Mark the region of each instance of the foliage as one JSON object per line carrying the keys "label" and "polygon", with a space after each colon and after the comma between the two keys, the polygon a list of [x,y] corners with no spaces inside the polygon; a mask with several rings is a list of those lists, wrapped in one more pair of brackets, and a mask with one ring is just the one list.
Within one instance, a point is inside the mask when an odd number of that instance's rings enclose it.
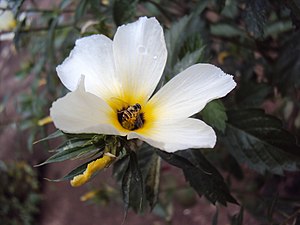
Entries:
{"label": "foliage", "polygon": [[242,162],[246,162],[251,167],[263,173],[267,170],[276,174],[283,174],[283,170],[296,171],[300,156],[300,149],[296,144],[295,138],[292,135],[282,128],[281,122],[276,118],[266,115],[262,110],[254,109],[249,109],[247,110],[241,110],[228,112],[229,119],[227,129],[227,136],[224,140],[227,144],[228,148],[232,155]]}
{"label": "foliage", "polygon": [[[161,169],[161,160],[181,169],[186,179],[199,195],[203,195],[212,203],[238,203],[244,206],[239,213],[232,218],[232,224],[242,224],[243,212],[248,210],[259,218],[264,218],[268,214],[270,223],[278,223],[284,219],[272,216],[274,212],[293,216],[293,210],[286,212],[272,201],[261,201],[272,197],[265,195],[260,196],[254,199],[261,207],[254,208],[251,204],[251,200],[232,192],[230,181],[234,177],[247,182],[243,174],[244,168],[250,168],[258,172],[257,176],[266,179],[274,174],[289,175],[288,171],[299,171],[300,151],[298,144],[300,121],[299,89],[300,79],[299,73],[300,67],[300,6],[296,0],[282,1],[260,0],[233,0],[177,1],[161,0],[101,1],[89,0],[79,1],[63,0],[52,9],[37,8],[26,1],[16,0],[11,7],[17,16],[27,13],[24,18],[19,20],[15,33],[14,44],[18,50],[27,49],[30,55],[29,60],[24,63],[17,75],[21,80],[29,75],[34,78],[30,88],[30,94],[19,97],[19,110],[22,117],[21,128],[30,130],[29,144],[38,133],[42,139],[45,135],[44,126],[37,126],[39,120],[47,116],[51,102],[66,93],[55,75],[55,68],[69,53],[78,37],[99,33],[112,37],[118,25],[133,21],[140,15],[156,16],[164,26],[168,55],[168,61],[159,88],[178,73],[191,65],[200,62],[211,62],[223,68],[227,73],[235,75],[238,86],[232,94],[224,99],[210,102],[197,116],[216,129],[219,145],[209,153],[205,149],[180,151],[173,154],[159,151],[145,144],[135,143],[133,148],[125,144],[125,139],[92,134],[80,136],[58,132],[46,139],[64,136],[66,140],[44,164],[73,159],[85,158],[84,162],[60,180],[68,180],[84,172],[90,162],[103,156],[107,148],[117,143],[115,152],[117,159],[113,165],[113,173],[121,188],[126,212],[130,208],[137,212],[143,212],[148,206],[156,212],[160,206],[163,211],[167,211],[168,202],[164,205],[159,197]],[[251,185],[256,187],[248,191],[260,194],[260,184]],[[226,169],[229,174],[225,180],[220,169]],[[38,20],[31,20],[29,12],[37,14]],[[295,206],[293,200],[285,205]],[[262,210],[271,205],[269,212]],[[277,196],[277,202],[281,202],[281,196]]]}
{"label": "foliage", "polygon": [[0,177],[1,181],[0,192],[0,212],[1,224],[6,225],[31,225],[36,223],[36,216],[39,210],[38,205],[41,199],[39,192],[39,186],[36,173],[28,164],[24,162],[6,163],[0,160]]}

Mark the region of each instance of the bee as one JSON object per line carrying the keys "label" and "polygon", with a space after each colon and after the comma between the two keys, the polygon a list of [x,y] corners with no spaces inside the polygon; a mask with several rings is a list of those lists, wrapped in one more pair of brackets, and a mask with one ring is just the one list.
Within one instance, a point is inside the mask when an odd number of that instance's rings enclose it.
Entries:
{"label": "bee", "polygon": [[140,104],[138,103],[137,103],[133,105],[130,105],[125,109],[118,111],[118,120],[122,126],[123,127],[126,129],[130,130],[134,130],[138,129],[142,127],[144,123],[144,117],[142,112],[141,111],[142,108]]}

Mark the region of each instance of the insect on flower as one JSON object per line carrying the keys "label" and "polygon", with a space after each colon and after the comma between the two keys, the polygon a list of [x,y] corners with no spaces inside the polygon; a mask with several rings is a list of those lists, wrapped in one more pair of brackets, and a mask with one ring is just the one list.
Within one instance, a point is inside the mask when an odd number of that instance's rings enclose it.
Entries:
{"label": "insect on flower", "polygon": [[200,120],[190,117],[203,109],[208,102],[214,99],[223,97],[233,89],[236,85],[231,75],[226,74],[219,68],[210,64],[196,64],[183,71],[172,79],[164,86],[154,94],[153,93],[162,75],[167,59],[167,51],[162,27],[155,18],[140,17],[136,22],[121,26],[117,30],[113,40],[103,35],[93,35],[79,39],[70,54],[57,69],[58,76],[62,82],[71,92],[54,102],[50,110],[50,114],[56,127],[67,133],[92,133],[125,136],[129,139],[139,139],[159,149],[169,152],[191,148],[215,147],[216,135],[212,128]]}
{"label": "insect on flower", "polygon": [[142,127],[144,122],[143,121],[143,113],[141,113],[141,105],[138,103],[135,104],[131,106],[131,105],[125,109],[122,110],[118,112],[118,119],[121,125],[126,129],[130,130],[134,130],[138,129]]}

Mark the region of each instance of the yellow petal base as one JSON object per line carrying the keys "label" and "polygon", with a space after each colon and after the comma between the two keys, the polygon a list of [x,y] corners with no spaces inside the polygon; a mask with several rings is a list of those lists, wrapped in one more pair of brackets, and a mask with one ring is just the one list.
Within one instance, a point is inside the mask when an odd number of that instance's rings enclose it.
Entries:
{"label": "yellow petal base", "polygon": [[77,187],[82,185],[89,181],[92,175],[98,171],[103,169],[111,164],[111,163],[115,158],[113,155],[109,154],[104,154],[104,156],[88,164],[88,165],[84,173],[76,176],[71,180],[71,184],[73,187]]}

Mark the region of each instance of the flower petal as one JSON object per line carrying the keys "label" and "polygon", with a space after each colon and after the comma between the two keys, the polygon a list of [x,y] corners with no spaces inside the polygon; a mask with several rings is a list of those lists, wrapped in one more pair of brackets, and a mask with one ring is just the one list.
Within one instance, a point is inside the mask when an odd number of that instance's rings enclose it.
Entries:
{"label": "flower petal", "polygon": [[216,136],[214,130],[203,122],[197,119],[188,118],[172,124],[162,123],[158,123],[154,125],[151,131],[145,132],[139,132],[139,131],[128,133],[128,139],[138,138],[142,140],[155,147],[168,152],[174,152],[180,150],[191,148],[213,148],[216,142]]}
{"label": "flower petal", "polygon": [[117,79],[115,76],[115,72],[112,45],[112,41],[108,38],[102,35],[94,35],[82,38],[76,41],[76,45],[69,55],[62,64],[57,67],[57,73],[62,82],[69,90],[74,91],[82,74],[85,76],[85,85],[86,91],[92,93],[105,100],[109,98],[119,90]]}
{"label": "flower petal", "polygon": [[171,122],[178,119],[186,118],[202,110],[209,101],[223,97],[233,89],[236,85],[231,75],[226,74],[219,68],[210,64],[196,64],[185,70],[176,76],[158,91],[150,100],[147,107],[152,108],[155,110],[154,114],[156,115],[158,120],[170,121]]}
{"label": "flower petal", "polygon": [[161,77],[167,58],[167,52],[162,28],[155,18],[150,18],[142,17],[136,22],[119,27],[115,35],[113,42],[113,47],[116,69],[118,76],[121,78],[122,86],[124,93],[122,98],[132,105],[138,101],[147,101],[156,87]]}
{"label": "flower petal", "polygon": [[75,91],[70,93],[54,102],[50,110],[50,115],[56,127],[61,130],[68,133],[96,133],[112,135],[127,135],[122,131],[118,131],[113,125],[111,115],[114,114],[113,110],[100,98],[84,90],[84,79],[81,79],[79,86]]}

